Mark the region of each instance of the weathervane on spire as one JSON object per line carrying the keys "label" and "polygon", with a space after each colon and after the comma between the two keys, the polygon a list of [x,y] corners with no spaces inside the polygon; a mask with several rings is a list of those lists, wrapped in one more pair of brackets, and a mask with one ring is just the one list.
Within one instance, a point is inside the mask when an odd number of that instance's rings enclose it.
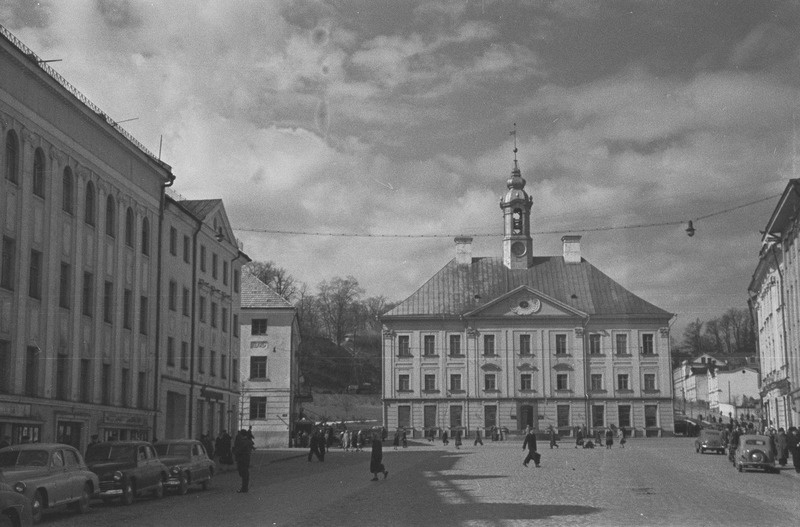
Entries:
{"label": "weathervane on spire", "polygon": [[510,135],[514,136],[514,150],[513,148],[515,167],[517,163],[517,154],[518,150],[517,145],[517,134],[516,123],[513,123],[514,128],[510,133]]}

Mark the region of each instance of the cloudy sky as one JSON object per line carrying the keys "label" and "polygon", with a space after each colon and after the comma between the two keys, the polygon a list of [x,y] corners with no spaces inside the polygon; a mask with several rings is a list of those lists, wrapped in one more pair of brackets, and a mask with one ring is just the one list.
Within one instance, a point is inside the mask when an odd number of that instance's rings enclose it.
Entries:
{"label": "cloudy sky", "polygon": [[[520,167],[534,201],[532,220],[536,255],[560,255],[562,233],[582,233],[582,256],[633,292],[676,315],[677,338],[687,321],[716,317],[730,307],[746,308],[747,287],[757,262],[760,234],[789,178],[796,176],[800,99],[800,2],[515,0],[302,0],[296,1],[168,0],[5,0],[0,3],[0,22],[43,59],[62,59],[51,66],[114,119],[124,127],[154,153],[163,135],[162,159],[173,167],[176,191],[190,199],[222,198],[237,235],[253,260],[273,261],[310,286],[336,276],[354,275],[369,295],[403,300],[455,255],[452,235],[473,233],[475,256],[500,256],[502,219],[498,203],[513,164],[513,125],[517,124]],[[691,218],[698,233],[691,239],[683,231]],[[380,236],[321,236],[301,232]]]}

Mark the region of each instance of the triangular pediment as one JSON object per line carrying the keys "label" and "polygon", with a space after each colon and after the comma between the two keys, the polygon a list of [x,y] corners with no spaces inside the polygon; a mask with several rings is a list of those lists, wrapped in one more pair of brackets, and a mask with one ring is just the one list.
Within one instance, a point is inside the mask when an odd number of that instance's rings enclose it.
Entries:
{"label": "triangular pediment", "polygon": [[555,299],[529,286],[521,286],[466,314],[465,317],[498,317],[521,318],[564,317],[564,316],[585,318],[587,315],[581,311]]}

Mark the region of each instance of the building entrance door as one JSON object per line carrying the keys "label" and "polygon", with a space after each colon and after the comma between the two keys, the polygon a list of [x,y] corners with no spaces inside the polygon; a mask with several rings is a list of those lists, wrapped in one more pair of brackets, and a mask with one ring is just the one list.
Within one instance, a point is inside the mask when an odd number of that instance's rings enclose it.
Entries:
{"label": "building entrance door", "polygon": [[518,430],[525,430],[529,425],[533,429],[537,429],[538,419],[535,402],[528,404],[521,404],[519,407],[517,423],[518,423]]}
{"label": "building entrance door", "polygon": [[58,443],[67,444],[72,446],[80,451],[81,449],[81,444],[83,423],[79,422],[63,421],[58,421],[57,428],[57,433],[56,435]]}

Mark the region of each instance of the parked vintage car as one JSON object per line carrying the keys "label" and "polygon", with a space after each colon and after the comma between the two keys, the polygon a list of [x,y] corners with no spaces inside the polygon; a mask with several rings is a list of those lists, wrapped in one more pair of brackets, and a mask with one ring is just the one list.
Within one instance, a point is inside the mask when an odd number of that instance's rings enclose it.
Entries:
{"label": "parked vintage car", "polygon": [[677,435],[683,435],[689,437],[694,437],[698,435],[701,427],[698,421],[687,417],[676,417],[674,421],[674,433]]}
{"label": "parked vintage car", "polygon": [[164,496],[164,483],[168,476],[168,469],[159,459],[154,448],[150,443],[142,441],[111,441],[91,445],[87,452],[86,461],[90,469],[98,475],[100,482],[100,498],[105,501],[120,498],[124,504],[129,505],[134,502],[137,496],[150,491],[156,499]]}
{"label": "parked vintage car", "polygon": [[695,448],[698,453],[704,453],[707,451],[713,451],[721,454],[725,454],[725,446],[722,440],[722,432],[718,430],[704,428],[700,430],[699,435],[695,441]]}
{"label": "parked vintage car", "polygon": [[199,440],[163,440],[153,445],[160,459],[169,469],[169,475],[164,483],[167,489],[174,490],[181,495],[186,494],[190,485],[199,484],[203,490],[207,489],[215,470],[215,463],[209,458],[203,445]]}
{"label": "parked vintage car", "polygon": [[81,513],[88,511],[90,499],[99,492],[99,482],[97,476],[88,469],[81,454],[72,446],[54,443],[17,444],[0,450],[0,469],[16,491],[30,499],[33,522],[40,521],[44,510],[63,505],[69,505]]}
{"label": "parked vintage car", "polygon": [[774,452],[771,443],[771,438],[764,435],[746,434],[741,436],[734,457],[734,463],[738,471],[741,472],[745,469],[762,469],[767,472],[779,473],[780,469],[775,466]]}
{"label": "parked vintage car", "polygon": [[9,525],[12,527],[29,527],[33,525],[30,501],[21,494],[16,492],[0,472],[0,525]]}

